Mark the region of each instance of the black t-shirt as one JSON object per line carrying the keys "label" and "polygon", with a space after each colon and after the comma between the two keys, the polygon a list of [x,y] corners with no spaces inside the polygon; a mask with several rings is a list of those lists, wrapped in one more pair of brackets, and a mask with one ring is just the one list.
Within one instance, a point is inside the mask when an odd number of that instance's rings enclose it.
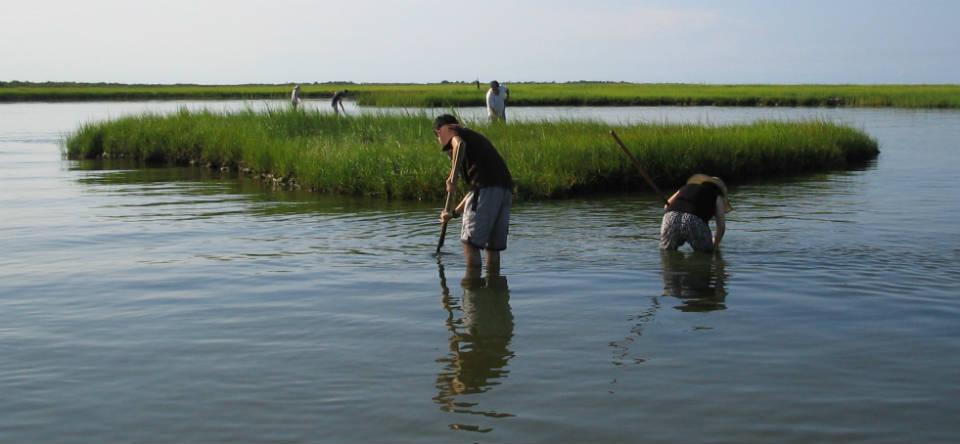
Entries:
{"label": "black t-shirt", "polygon": [[488,139],[479,133],[463,126],[454,124],[450,124],[440,128],[440,137],[442,145],[444,151],[452,148],[452,138],[459,135],[466,145],[465,156],[460,174],[472,189],[494,186],[512,189],[514,185],[511,174],[505,162],[493,145]]}
{"label": "black t-shirt", "polygon": [[682,187],[673,202],[669,207],[667,211],[679,211],[693,214],[699,217],[706,222],[710,220],[716,214],[716,200],[721,194],[721,190],[714,184],[709,182],[705,182],[701,184],[687,184]]}

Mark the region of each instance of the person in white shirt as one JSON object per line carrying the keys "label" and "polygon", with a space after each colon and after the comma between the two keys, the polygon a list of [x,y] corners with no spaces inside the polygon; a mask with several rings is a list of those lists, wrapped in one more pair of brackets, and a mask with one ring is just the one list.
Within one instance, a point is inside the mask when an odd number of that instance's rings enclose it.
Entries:
{"label": "person in white shirt", "polygon": [[489,118],[491,122],[501,121],[506,122],[505,109],[505,105],[510,95],[509,90],[506,86],[500,85],[498,81],[495,80],[490,82],[490,88],[486,94],[486,102]]}
{"label": "person in white shirt", "polygon": [[301,89],[300,85],[296,85],[291,94],[291,102],[293,107],[296,108],[301,103],[300,94]]}

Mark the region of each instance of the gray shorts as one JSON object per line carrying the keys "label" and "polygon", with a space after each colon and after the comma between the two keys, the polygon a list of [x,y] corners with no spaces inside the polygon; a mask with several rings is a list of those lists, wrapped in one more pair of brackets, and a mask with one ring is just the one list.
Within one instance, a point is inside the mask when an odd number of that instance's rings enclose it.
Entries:
{"label": "gray shorts", "polygon": [[710,252],[714,250],[711,231],[708,224],[699,217],[693,214],[676,211],[668,211],[662,219],[660,242],[659,246],[661,250],[676,250],[687,241],[695,251]]}
{"label": "gray shorts", "polygon": [[487,187],[477,190],[471,190],[466,197],[467,202],[464,208],[460,241],[481,249],[500,251],[506,249],[509,226],[510,211],[513,199],[512,190],[500,187]]}

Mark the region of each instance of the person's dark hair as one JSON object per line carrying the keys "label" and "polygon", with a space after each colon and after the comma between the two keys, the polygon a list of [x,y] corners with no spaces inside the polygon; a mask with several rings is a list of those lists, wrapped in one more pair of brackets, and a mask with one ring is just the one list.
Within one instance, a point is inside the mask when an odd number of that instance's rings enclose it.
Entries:
{"label": "person's dark hair", "polygon": [[440,129],[443,126],[450,124],[459,124],[458,120],[452,115],[448,114],[444,114],[437,117],[434,121],[433,128],[435,131]]}

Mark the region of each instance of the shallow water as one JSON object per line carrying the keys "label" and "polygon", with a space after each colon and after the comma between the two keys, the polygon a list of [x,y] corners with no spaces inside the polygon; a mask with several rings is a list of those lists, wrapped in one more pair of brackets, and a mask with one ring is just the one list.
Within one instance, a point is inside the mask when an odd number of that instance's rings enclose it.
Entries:
{"label": "shallow water", "polygon": [[[516,441],[521,442],[624,441],[697,442],[840,441],[901,442],[955,441],[959,435],[960,361],[960,264],[960,209],[949,189],[960,177],[960,112],[869,109],[722,108],[510,108],[511,119],[591,117],[612,122],[696,122],[718,124],[766,119],[831,119],[855,125],[880,141],[881,157],[863,169],[731,186],[732,211],[721,257],[661,253],[656,249],[661,208],[650,193],[516,203],[501,276],[467,276],[453,226],[440,260],[431,255],[438,239],[438,203],[392,202],[275,191],[249,180],[198,169],[130,169],[121,164],[63,161],[58,142],[82,122],[145,111],[168,112],[181,106],[232,109],[270,104],[234,102],[115,102],[111,103],[0,104],[0,346],[0,442]],[[481,109],[463,109],[466,118],[483,118]]]}

